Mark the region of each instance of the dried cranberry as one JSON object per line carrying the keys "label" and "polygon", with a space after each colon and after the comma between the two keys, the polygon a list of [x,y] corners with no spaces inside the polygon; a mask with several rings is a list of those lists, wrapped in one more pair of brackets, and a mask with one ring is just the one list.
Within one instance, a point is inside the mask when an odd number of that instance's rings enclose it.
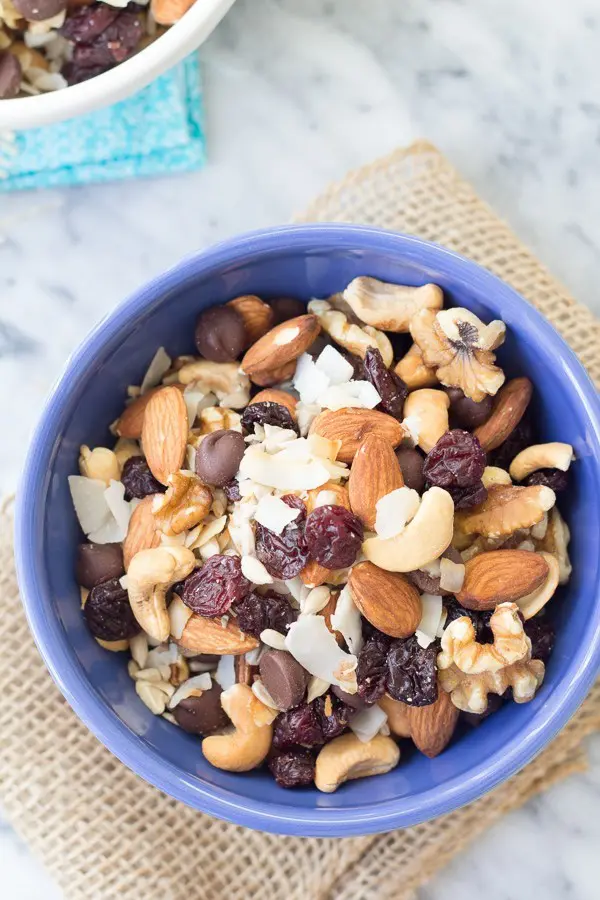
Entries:
{"label": "dried cranberry", "polygon": [[455,598],[450,597],[444,599],[444,606],[446,610],[447,616],[445,623],[446,626],[458,618],[463,617],[468,617],[471,621],[475,629],[476,639],[479,643],[489,643],[493,642],[493,635],[489,626],[489,623],[493,610],[480,612],[462,607]]}
{"label": "dried cranberry", "polygon": [[166,487],[159,483],[152,473],[145,459],[141,456],[132,456],[125,463],[122,471],[121,480],[125,488],[125,499],[130,501],[133,497],[141,499],[149,495],[157,493],[162,493],[166,491]]}
{"label": "dried cranberry", "polygon": [[131,55],[139,43],[143,35],[143,28],[138,14],[123,9],[112,23],[107,26],[92,42],[77,42],[74,48],[72,59],[73,65],[84,68],[99,67],[104,67],[108,68],[122,62]]}
{"label": "dried cranberry", "polygon": [[530,420],[524,417],[518,424],[506,440],[490,454],[490,464],[507,470],[515,456],[525,448],[535,443],[534,430]]}
{"label": "dried cranberry", "polygon": [[532,650],[531,655],[533,659],[538,659],[546,662],[550,655],[554,646],[555,636],[555,630],[551,623],[544,617],[535,617],[525,622],[524,627],[525,634],[530,638],[532,645]]}
{"label": "dried cranberry", "polygon": [[438,651],[437,643],[425,649],[419,646],[416,636],[394,641],[390,648],[387,659],[387,669],[386,690],[392,698],[417,707],[429,705],[435,702],[438,693],[436,660]]}
{"label": "dried cranberry", "polygon": [[286,495],[281,498],[289,507],[301,510],[295,520],[285,527],[279,535],[257,522],[255,528],[256,555],[272,577],[283,580],[288,580],[298,575],[308,560],[308,549],[305,538],[304,529],[306,518],[306,509],[302,500],[294,495]]}
{"label": "dried cranberry", "polygon": [[356,516],[342,506],[334,505],[325,505],[316,508],[306,519],[305,535],[310,557],[324,567],[331,569],[339,569],[351,566],[354,562],[362,544],[364,533],[363,525]]}
{"label": "dried cranberry", "polygon": [[387,657],[391,641],[387,636],[377,633],[366,640],[358,655],[357,678],[359,695],[365,703],[370,705],[375,703],[384,695],[386,688],[385,684],[387,673]]}
{"label": "dried cranberry", "polygon": [[234,603],[239,603],[247,597],[251,590],[251,584],[242,574],[240,557],[217,554],[208,559],[200,568],[193,571],[184,581],[181,597],[184,603],[196,613],[208,617],[220,616],[226,613]]}
{"label": "dried cranberry", "polygon": [[285,635],[289,626],[296,618],[297,614],[285,597],[274,591],[266,591],[263,595],[253,592],[248,595],[242,604],[237,607],[237,623],[241,631],[247,634],[258,638],[264,629],[272,629]]}
{"label": "dried cranberry", "polygon": [[101,74],[108,70],[111,66],[84,67],[72,64],[74,62],[68,62],[61,68],[61,73],[70,86],[84,82]]}
{"label": "dried cranberry", "polygon": [[381,398],[379,409],[399,420],[403,417],[404,402],[408,394],[408,387],[401,378],[385,366],[380,351],[375,348],[368,348],[364,358],[364,369],[366,379],[375,387]]}
{"label": "dried cranberry", "polygon": [[315,764],[315,756],[309,749],[297,748],[274,756],[269,760],[268,767],[278,785],[287,788],[310,785],[314,782]]}
{"label": "dried cranberry", "polygon": [[541,485],[546,486],[557,492],[566,490],[568,486],[568,473],[554,468],[543,468],[532,473],[525,479],[524,483],[526,486],[537,485]]}
{"label": "dried cranberry", "polygon": [[106,3],[94,3],[88,6],[82,6],[74,10],[70,10],[69,14],[64,23],[58,30],[63,37],[77,44],[83,43],[90,44],[99,36],[119,17],[121,10]]}
{"label": "dried cranberry", "polygon": [[313,705],[305,703],[295,708],[279,714],[274,722],[273,739],[272,743],[276,749],[287,750],[299,745],[308,747],[321,746],[324,742],[322,728]]}
{"label": "dried cranberry", "polygon": [[316,699],[313,703],[317,717],[320,723],[323,736],[326,742],[342,734],[347,727],[351,715],[354,710],[340,699],[331,695],[327,694]]}
{"label": "dried cranberry", "polygon": [[454,429],[444,434],[426,456],[423,471],[428,483],[445,489],[454,488],[466,488],[474,486],[480,482],[486,463],[486,455],[476,437],[465,430]]}
{"label": "dried cranberry", "polygon": [[128,639],[139,633],[140,628],[134,616],[130,605],[127,591],[122,588],[119,579],[115,578],[103,582],[93,587],[88,596],[84,606],[84,615],[88,626],[92,634],[97,638],[107,641],[114,641]]}
{"label": "dried cranberry", "polygon": [[255,425],[267,425],[277,426],[286,429],[295,431],[299,433],[297,424],[294,421],[289,410],[281,404],[274,402],[260,402],[256,403],[251,403],[243,412],[241,420],[242,427],[247,431],[252,431]]}
{"label": "dried cranberry", "polygon": [[225,484],[222,488],[227,498],[230,502],[241,501],[241,494],[239,488],[239,484],[238,480],[234,478],[229,482]]}
{"label": "dried cranberry", "polygon": [[450,487],[446,488],[452,497],[454,502],[455,509],[469,509],[477,506],[484,502],[487,496],[487,490],[481,481],[474,485],[467,487]]}

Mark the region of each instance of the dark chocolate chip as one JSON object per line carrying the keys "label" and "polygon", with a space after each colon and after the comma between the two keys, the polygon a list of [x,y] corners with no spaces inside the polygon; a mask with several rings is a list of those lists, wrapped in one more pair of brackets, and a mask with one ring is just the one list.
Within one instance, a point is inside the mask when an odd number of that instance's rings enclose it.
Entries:
{"label": "dark chocolate chip", "polygon": [[0,99],[11,99],[17,97],[20,89],[22,74],[22,70],[18,58],[8,51],[2,51],[0,54]]}
{"label": "dark chocolate chip", "polygon": [[453,387],[445,389],[450,401],[450,416],[452,423],[452,428],[461,428],[471,431],[485,423],[491,414],[493,402],[491,396],[486,396],[481,402],[476,402],[465,396],[462,390],[458,388]]}
{"label": "dark chocolate chip", "polygon": [[366,705],[362,698],[358,693],[354,694],[349,694],[336,685],[331,686],[331,692],[339,699],[343,701],[346,705],[357,711],[363,709]]}
{"label": "dark chocolate chip", "polygon": [[308,682],[308,673],[294,658],[291,654],[285,651],[272,649],[265,651],[260,658],[259,669],[261,678],[267,690],[275,702],[278,708],[285,711],[299,705],[303,700]]}
{"label": "dark chocolate chip", "polygon": [[92,543],[83,543],[78,546],[77,551],[75,568],[77,583],[86,588],[91,589],[95,586],[110,579],[119,578],[125,574],[121,544],[115,543],[100,544]]}
{"label": "dark chocolate chip", "polygon": [[232,430],[219,430],[208,435],[204,438],[197,449],[195,460],[196,473],[205,484],[219,486],[224,486],[232,480],[238,471],[246,446],[242,434]]}
{"label": "dark chocolate chip", "polygon": [[29,21],[42,21],[54,17],[66,9],[67,5],[67,0],[14,0],[13,5],[22,16]]}
{"label": "dark chocolate chip", "polygon": [[235,360],[240,356],[246,345],[246,335],[243,320],[237,311],[231,307],[225,306],[215,306],[203,312],[197,320],[195,331],[195,341],[198,351],[204,358],[216,362],[230,362]]}
{"label": "dark chocolate chip", "polygon": [[405,486],[413,489],[420,493],[424,490],[425,484],[425,478],[423,473],[424,459],[423,455],[415,448],[407,446],[401,446],[396,450],[396,454],[403,476]]}
{"label": "dark chocolate chip", "polygon": [[229,719],[222,708],[220,699],[222,691],[217,683],[213,682],[212,686],[209,691],[205,691],[198,697],[189,697],[181,701],[172,711],[175,718],[180,727],[188,733],[202,735],[209,735],[226,727],[229,723]]}
{"label": "dark chocolate chip", "polygon": [[300,300],[289,297],[276,297],[265,301],[273,308],[274,316],[274,326],[293,318],[307,314],[306,305]]}

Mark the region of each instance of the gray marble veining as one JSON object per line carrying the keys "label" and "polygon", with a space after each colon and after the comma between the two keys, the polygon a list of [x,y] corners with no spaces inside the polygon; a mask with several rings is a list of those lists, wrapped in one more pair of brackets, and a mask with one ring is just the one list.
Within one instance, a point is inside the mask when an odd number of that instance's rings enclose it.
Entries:
{"label": "gray marble veining", "polygon": [[[136,286],[189,252],[241,230],[286,221],[330,180],[400,144],[421,136],[435,142],[580,300],[600,311],[596,277],[600,267],[600,7],[595,0],[345,0],[240,0],[203,48],[210,163],[202,173],[154,180],[0,197],[0,415],[4,426],[0,452],[0,493],[14,490],[29,434],[47,392],[69,353],[95,322]],[[549,900],[596,900],[600,893],[600,817],[600,739],[594,739],[591,770],[556,787],[498,824],[422,891],[423,900],[518,900],[533,896]],[[0,828],[3,885],[10,885],[11,900],[53,900],[60,897],[8,828]]]}

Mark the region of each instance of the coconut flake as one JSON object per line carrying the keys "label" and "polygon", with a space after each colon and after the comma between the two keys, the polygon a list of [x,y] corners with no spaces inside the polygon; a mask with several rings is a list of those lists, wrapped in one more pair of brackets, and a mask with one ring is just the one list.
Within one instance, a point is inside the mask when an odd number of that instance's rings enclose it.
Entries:
{"label": "coconut flake", "polygon": [[436,638],[442,616],[443,608],[442,597],[437,595],[423,594],[421,596],[422,616],[415,632],[418,644],[423,648],[427,648]]}
{"label": "coconut flake", "polygon": [[105,495],[106,487],[104,481],[79,475],[69,475],[68,482],[70,491],[76,515],[83,532],[87,535],[102,528],[112,517]]}
{"label": "coconut flake", "polygon": [[193,426],[197,416],[200,404],[205,397],[204,393],[197,391],[187,391],[187,388],[183,393],[183,397],[186,407],[188,419],[188,426],[190,430]]}
{"label": "coconut flake", "polygon": [[306,703],[310,703],[318,697],[323,695],[330,687],[330,682],[312,675],[308,684],[306,698]]}
{"label": "coconut flake", "polygon": [[315,460],[308,463],[294,463],[289,460],[278,460],[278,454],[270,455],[257,447],[250,446],[245,453],[240,466],[240,472],[242,476],[247,477],[260,484],[285,491],[308,490],[319,487],[328,481],[330,477],[328,469],[321,463]]}
{"label": "coconut flake", "polygon": [[304,600],[301,604],[301,615],[314,615],[318,613],[328,604],[331,594],[330,589],[325,585],[321,585],[311,590]]}
{"label": "coconut flake", "polygon": [[273,649],[282,650],[286,650],[285,640],[285,636],[273,629],[264,629],[260,634],[260,641]]}
{"label": "coconut flake", "polygon": [[140,385],[140,393],[143,394],[152,388],[158,386],[167,372],[171,368],[172,361],[163,347],[159,347],[151,361]]}
{"label": "coconut flake", "polygon": [[297,441],[297,435],[294,430],[268,424],[262,426],[264,433],[263,444],[263,448],[266,452],[271,454],[276,453],[285,448],[289,443]]}
{"label": "coconut flake", "polygon": [[171,643],[168,645],[161,645],[151,650],[148,654],[145,667],[152,667],[169,666],[177,663],[180,653],[179,649],[175,643]]}
{"label": "coconut flake", "polygon": [[357,657],[344,652],[339,646],[334,636],[328,629],[323,616],[303,616],[292,624],[285,639],[285,647],[309,673],[338,686],[350,694],[357,693],[356,669],[357,665]]}
{"label": "coconut flake", "polygon": [[405,418],[401,423],[405,433],[408,442],[414,446],[416,446],[419,439],[421,427],[421,421],[419,416],[415,415],[412,415]]}
{"label": "coconut flake", "polygon": [[378,536],[383,539],[389,539],[399,534],[416,514],[420,504],[420,497],[417,491],[405,486],[391,492],[378,500],[376,504],[376,515],[375,530]]}
{"label": "coconut flake", "polygon": [[440,559],[438,558],[429,563],[425,564],[420,567],[420,570],[424,572],[432,578],[439,578],[441,573],[441,566]]}
{"label": "coconut flake", "polygon": [[352,716],[349,721],[349,727],[362,743],[366,743],[373,739],[387,723],[387,714],[376,704],[371,706],[367,706]]}
{"label": "coconut flake", "polygon": [[214,676],[217,683],[221,686],[222,690],[226,690],[234,685],[237,682],[235,670],[235,657],[232,655],[224,655],[220,657]]}
{"label": "coconut flake", "polygon": [[250,556],[242,556],[241,561],[241,565],[242,575],[255,585],[263,585],[272,583],[273,579],[264,566],[256,557]]}
{"label": "coconut flake", "polygon": [[122,537],[118,540],[123,541],[126,535],[133,510],[140,502],[128,501],[124,500],[125,491],[125,487],[121,481],[111,480],[109,486],[104,493],[107,504],[113,516],[122,532]]}
{"label": "coconut flake", "polygon": [[354,372],[353,366],[331,345],[327,345],[320,354],[315,363],[316,369],[324,373],[327,377],[331,385],[339,385],[348,382],[353,378]]}
{"label": "coconut flake", "polygon": [[309,593],[310,589],[303,583],[299,576],[296,576],[295,578],[285,581],[284,584],[289,593],[299,606],[301,607]]}
{"label": "coconut flake", "polygon": [[325,390],[320,396],[319,401],[324,408],[331,410],[337,410],[348,407],[374,409],[381,401],[381,397],[373,385],[366,381],[352,381],[344,384],[334,385]]}
{"label": "coconut flake", "polygon": [[354,602],[349,585],[346,585],[339,594],[334,612],[331,617],[331,625],[334,630],[341,633],[350,650],[354,655],[358,656],[363,644],[361,616],[359,611]]}
{"label": "coconut flake", "polygon": [[278,535],[280,535],[286,527],[298,517],[300,510],[291,507],[278,497],[271,495],[267,495],[259,501],[254,517],[256,521],[266,528]]}
{"label": "coconut flake", "polygon": [[301,435],[304,436],[308,433],[310,426],[315,418],[320,414],[321,408],[319,404],[315,403],[306,403],[299,401],[296,407],[296,416]]}
{"label": "coconut flake", "polygon": [[192,610],[184,604],[179,596],[175,594],[169,606],[168,611],[170,622],[170,633],[176,640],[181,638],[186,625],[192,614]]}
{"label": "coconut flake", "polygon": [[334,440],[329,439],[317,434],[312,434],[306,440],[307,446],[312,456],[320,458],[323,462],[327,460],[332,462],[336,461],[337,455],[342,445],[342,441],[338,439]]}
{"label": "coconut flake", "polygon": [[198,696],[202,693],[211,689],[212,683],[210,674],[206,673],[195,675],[183,682],[175,691],[172,695],[168,703],[168,708],[173,709],[182,701],[192,696]]}
{"label": "coconut flake", "polygon": [[335,491],[323,490],[318,493],[313,505],[313,509],[326,505],[336,505],[337,501],[337,495]]}
{"label": "coconut flake", "polygon": [[459,593],[463,586],[465,575],[465,566],[461,563],[456,563],[450,559],[443,557],[440,560],[440,588],[453,594]]}
{"label": "coconut flake", "polygon": [[279,712],[280,710],[275,701],[263,683],[260,679],[256,679],[251,686],[251,690],[257,699],[266,706]]}
{"label": "coconut flake", "polygon": [[300,396],[301,401],[308,404],[315,403],[329,386],[331,382],[326,372],[318,368],[310,355],[305,353],[298,358],[293,381],[294,387]]}

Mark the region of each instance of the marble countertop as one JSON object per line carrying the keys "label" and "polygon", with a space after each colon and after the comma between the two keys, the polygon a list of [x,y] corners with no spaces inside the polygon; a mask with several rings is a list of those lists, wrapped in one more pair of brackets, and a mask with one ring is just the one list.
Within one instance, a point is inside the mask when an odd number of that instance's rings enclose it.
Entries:
{"label": "marble countertop", "polygon": [[[202,173],[145,181],[1,197],[0,215],[0,417],[4,424],[0,453],[0,493],[14,491],[29,434],[49,388],[72,349],[100,317],[135,287],[188,253],[237,231],[286,221],[331,179],[418,136],[434,141],[578,298],[600,312],[596,278],[600,268],[600,9],[596,0],[411,0],[240,0],[203,48],[210,162]],[[457,859],[420,894],[427,900],[467,900],[485,895],[491,900],[517,900],[534,895],[549,900],[598,898],[600,825],[600,740],[590,741],[591,767],[506,818]],[[7,825],[0,827],[1,874],[12,900],[57,900],[60,896]]]}

